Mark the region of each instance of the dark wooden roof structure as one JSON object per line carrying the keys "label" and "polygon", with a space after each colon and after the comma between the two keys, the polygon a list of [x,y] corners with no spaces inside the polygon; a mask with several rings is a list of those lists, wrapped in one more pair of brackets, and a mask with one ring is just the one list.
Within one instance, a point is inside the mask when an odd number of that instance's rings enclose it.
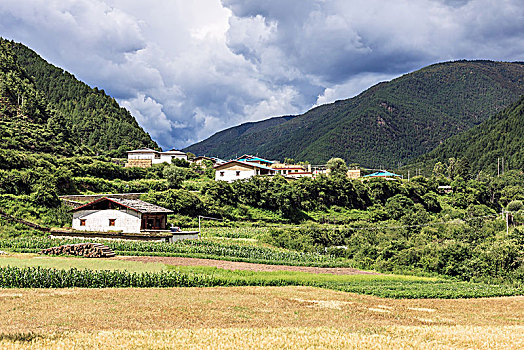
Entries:
{"label": "dark wooden roof structure", "polygon": [[89,203],[83,205],[72,210],[73,211],[96,209],[102,210],[105,209],[115,209],[115,205],[116,206],[124,207],[135,211],[141,213],[173,213],[173,211],[166,208],[161,207],[151,203],[136,199],[127,199],[119,198],[103,197]]}

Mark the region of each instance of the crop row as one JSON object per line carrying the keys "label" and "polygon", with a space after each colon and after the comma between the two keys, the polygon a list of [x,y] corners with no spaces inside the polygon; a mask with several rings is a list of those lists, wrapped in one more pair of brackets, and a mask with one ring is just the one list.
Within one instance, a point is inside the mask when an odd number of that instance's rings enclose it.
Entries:
{"label": "crop row", "polygon": [[214,285],[211,277],[186,274],[175,271],[171,271],[132,273],[124,271],[97,270],[79,269],[72,268],[68,270],[36,267],[26,267],[22,268],[16,267],[9,266],[5,267],[0,267],[0,287],[7,288],[63,288],[72,287],[95,288],[118,287],[186,287]]}
{"label": "crop row", "polygon": [[[263,247],[206,240],[183,240],[172,243],[129,241],[107,240],[102,242],[120,255],[150,255],[173,256],[191,256],[203,258],[209,258],[255,262],[275,263],[293,265],[338,266],[345,266],[348,264],[330,255],[324,255],[316,253],[308,253],[292,251],[277,248]],[[41,237],[19,237],[19,238],[0,240],[0,248],[9,249],[17,251],[34,251],[59,245],[79,243],[83,241],[72,239],[52,239]]]}
{"label": "crop row", "polygon": [[252,281],[234,280],[200,274],[186,273],[174,270],[154,272],[130,272],[119,270],[95,270],[71,268],[66,270],[62,269],[35,267],[18,267],[6,266],[0,268],[0,288],[68,288],[72,287],[87,288],[125,288],[130,287],[147,288],[192,287],[237,286],[255,285],[260,286],[281,286],[298,284],[289,281],[277,280],[261,280]]}
{"label": "crop row", "polygon": [[348,281],[342,283],[313,280],[303,280],[278,276],[272,278],[262,277],[240,278],[209,275],[209,274],[181,272],[176,270],[134,273],[118,270],[81,270],[73,268],[66,270],[36,267],[0,267],[0,288],[67,288],[71,287],[90,288],[138,287],[145,288],[188,287],[239,286],[287,286],[300,285],[311,286],[392,298],[464,298],[498,296],[521,295],[523,291],[522,287],[506,285],[489,285],[478,283],[443,281],[380,280],[380,276],[376,279]]}

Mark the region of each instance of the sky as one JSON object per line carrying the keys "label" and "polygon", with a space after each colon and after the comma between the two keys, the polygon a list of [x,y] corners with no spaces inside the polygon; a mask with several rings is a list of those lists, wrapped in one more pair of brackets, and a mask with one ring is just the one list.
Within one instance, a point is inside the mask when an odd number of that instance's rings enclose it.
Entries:
{"label": "sky", "polygon": [[0,36],[24,43],[50,62],[72,73],[80,80],[104,90],[132,113],[142,127],[165,149],[182,148],[206,138],[218,131],[246,122],[262,120],[275,116],[300,114],[315,106],[354,96],[373,85],[437,62],[461,59],[487,59],[501,61],[524,61],[524,0],[213,0],[0,0]]}

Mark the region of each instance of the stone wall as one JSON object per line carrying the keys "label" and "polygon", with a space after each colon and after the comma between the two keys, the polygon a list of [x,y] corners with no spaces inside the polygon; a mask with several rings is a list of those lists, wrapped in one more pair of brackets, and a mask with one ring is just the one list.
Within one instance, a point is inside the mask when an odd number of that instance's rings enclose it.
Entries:
{"label": "stone wall", "polygon": [[128,161],[125,165],[126,168],[131,167],[149,168],[150,167],[152,166],[152,159],[128,159]]}

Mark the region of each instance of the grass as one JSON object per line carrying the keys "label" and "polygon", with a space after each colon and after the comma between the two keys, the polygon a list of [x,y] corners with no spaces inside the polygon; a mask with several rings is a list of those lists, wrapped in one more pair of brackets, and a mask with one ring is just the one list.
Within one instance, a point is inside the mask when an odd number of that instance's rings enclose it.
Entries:
{"label": "grass", "polygon": [[205,266],[171,266],[170,268],[180,272],[212,277],[213,278],[227,281],[231,285],[290,285],[313,286],[341,291],[372,295],[380,297],[395,298],[470,298],[500,296],[524,295],[524,285],[497,285],[481,283],[463,282],[440,278],[397,275],[373,275],[365,274],[348,275],[320,274],[291,271],[258,271],[228,270]]}
{"label": "grass", "polygon": [[166,265],[159,263],[150,263],[146,264],[139,262],[117,260],[99,259],[75,257],[52,257],[42,256],[35,254],[15,254],[11,256],[0,256],[0,267],[10,266],[22,268],[25,267],[34,267],[39,266],[43,268],[68,269],[74,268],[79,269],[102,270],[124,270],[130,272],[158,272],[167,269]]}
{"label": "grass", "polygon": [[208,238],[217,237],[235,239],[255,239],[269,232],[269,227],[265,226],[261,227],[251,227],[248,226],[244,227],[202,227],[202,236]]}
{"label": "grass", "polygon": [[0,312],[9,322],[0,323],[0,349],[98,348],[103,349],[128,348],[146,349],[155,348],[218,348],[234,349],[371,348],[425,348],[438,349],[461,348],[515,349],[524,347],[524,297],[451,300],[386,299],[307,287],[236,287],[230,288],[119,289],[44,289],[40,290],[14,289],[0,291]]}

